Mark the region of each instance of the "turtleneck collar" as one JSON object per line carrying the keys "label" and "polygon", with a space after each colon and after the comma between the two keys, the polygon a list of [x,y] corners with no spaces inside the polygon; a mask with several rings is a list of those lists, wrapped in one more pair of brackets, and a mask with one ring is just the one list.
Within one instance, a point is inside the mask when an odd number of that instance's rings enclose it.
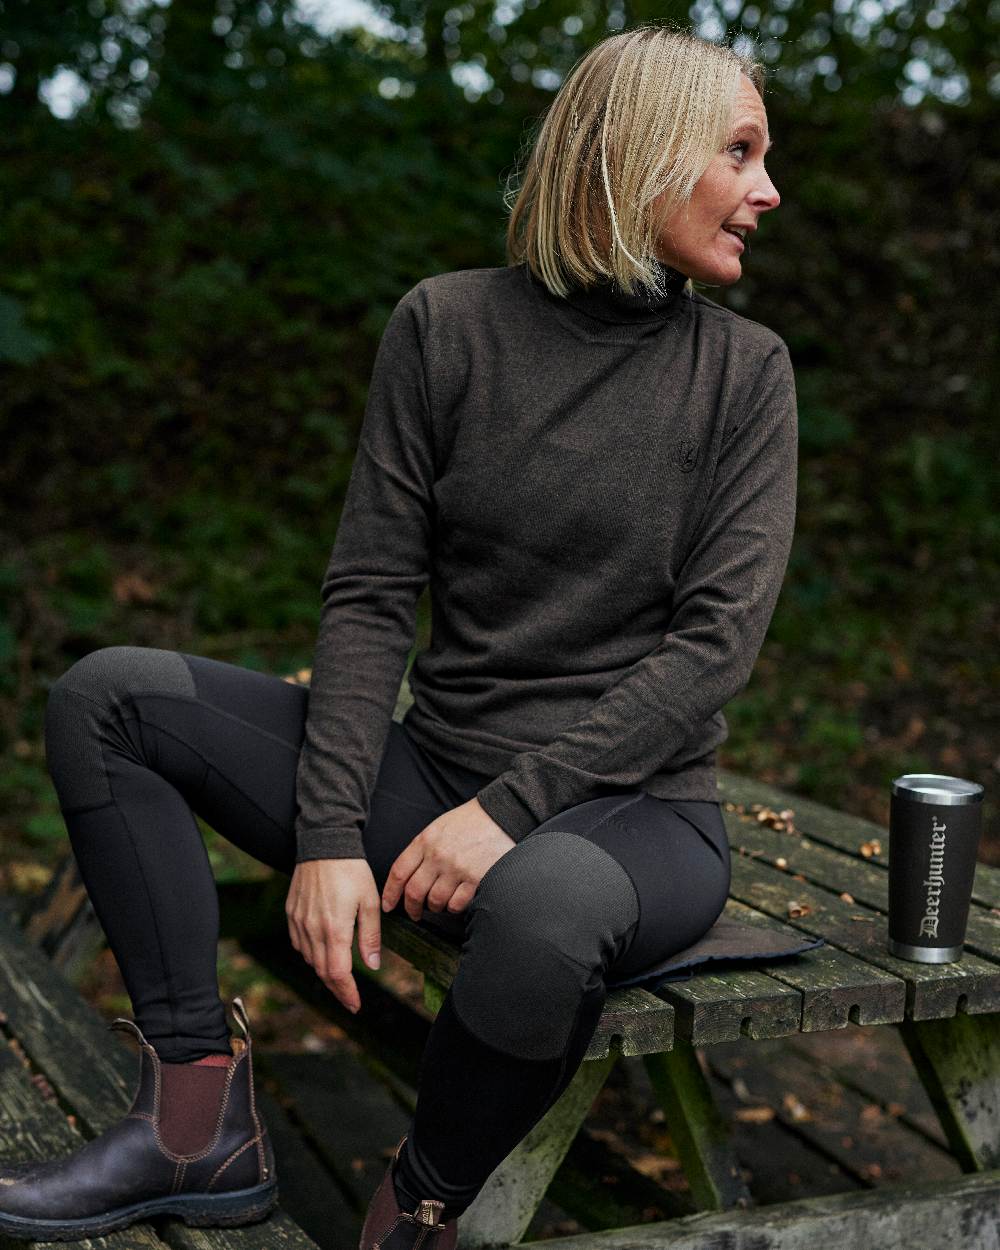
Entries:
{"label": "turtleneck collar", "polygon": [[687,276],[664,262],[655,259],[654,264],[663,293],[659,294],[651,287],[637,286],[632,294],[626,293],[614,279],[603,279],[587,288],[579,287],[573,289],[563,298],[580,311],[600,321],[619,324],[640,323],[662,320],[670,316],[676,309],[682,296]]}

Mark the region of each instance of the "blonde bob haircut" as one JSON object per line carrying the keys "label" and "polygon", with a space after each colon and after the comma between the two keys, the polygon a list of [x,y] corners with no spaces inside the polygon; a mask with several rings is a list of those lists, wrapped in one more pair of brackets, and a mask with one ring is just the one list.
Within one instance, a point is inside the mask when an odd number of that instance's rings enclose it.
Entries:
{"label": "blonde bob haircut", "polygon": [[[766,69],[753,54],[699,38],[687,30],[647,23],[601,40],[573,66],[541,120],[530,146],[519,189],[516,168],[505,189],[504,202],[510,214],[505,245],[510,265],[525,262],[551,293],[565,296],[571,288],[613,279],[625,292],[634,293],[636,282],[662,294],[655,247],[664,222],[674,211],[689,202],[696,183],[730,137],[740,74],[746,74],[763,96]],[[655,213],[650,206],[659,195],[664,197]]]}

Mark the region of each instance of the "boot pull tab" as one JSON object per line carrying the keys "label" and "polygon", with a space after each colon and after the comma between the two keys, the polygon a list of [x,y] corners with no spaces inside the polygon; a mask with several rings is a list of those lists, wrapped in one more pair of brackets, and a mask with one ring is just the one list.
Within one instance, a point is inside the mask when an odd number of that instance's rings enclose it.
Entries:
{"label": "boot pull tab", "polygon": [[440,1222],[440,1216],[445,1205],[443,1201],[427,1199],[421,1199],[417,1215],[418,1223],[437,1228]]}
{"label": "boot pull tab", "polygon": [[234,1017],[243,1033],[243,1034],[248,1043],[250,1039],[249,1017],[241,997],[235,996],[232,1001],[232,1008]]}
{"label": "boot pull tab", "polygon": [[118,1030],[130,1032],[139,1042],[143,1046],[148,1046],[149,1044],[141,1031],[134,1021],[123,1017],[118,1017],[113,1020],[107,1026],[109,1030]]}

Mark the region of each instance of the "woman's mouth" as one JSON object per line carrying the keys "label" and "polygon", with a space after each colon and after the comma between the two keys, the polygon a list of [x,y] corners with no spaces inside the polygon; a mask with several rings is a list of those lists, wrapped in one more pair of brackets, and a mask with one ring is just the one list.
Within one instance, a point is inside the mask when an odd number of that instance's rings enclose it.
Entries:
{"label": "woman's mouth", "polygon": [[745,242],[739,235],[729,228],[723,226],[721,230],[735,240],[741,252],[745,249]]}

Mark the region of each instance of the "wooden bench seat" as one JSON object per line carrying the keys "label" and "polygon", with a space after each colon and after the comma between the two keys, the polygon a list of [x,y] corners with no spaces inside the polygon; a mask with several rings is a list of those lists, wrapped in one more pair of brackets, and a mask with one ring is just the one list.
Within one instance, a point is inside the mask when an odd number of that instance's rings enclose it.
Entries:
{"label": "wooden bench seat", "polygon": [[[65,1154],[111,1126],[128,1110],[138,1075],[136,1051],[120,1044],[102,1019],[23,932],[9,907],[0,907],[0,1026],[7,1042],[0,1047],[0,1159],[44,1158]],[[114,1250],[263,1250],[317,1250],[316,1244],[280,1208],[260,1223],[234,1229],[194,1229],[175,1219],[157,1221],[158,1232],[149,1224],[139,1224],[99,1239],[57,1243],[70,1249],[91,1250],[98,1245]],[[6,1239],[0,1233],[0,1245],[10,1248],[36,1244]]]}

